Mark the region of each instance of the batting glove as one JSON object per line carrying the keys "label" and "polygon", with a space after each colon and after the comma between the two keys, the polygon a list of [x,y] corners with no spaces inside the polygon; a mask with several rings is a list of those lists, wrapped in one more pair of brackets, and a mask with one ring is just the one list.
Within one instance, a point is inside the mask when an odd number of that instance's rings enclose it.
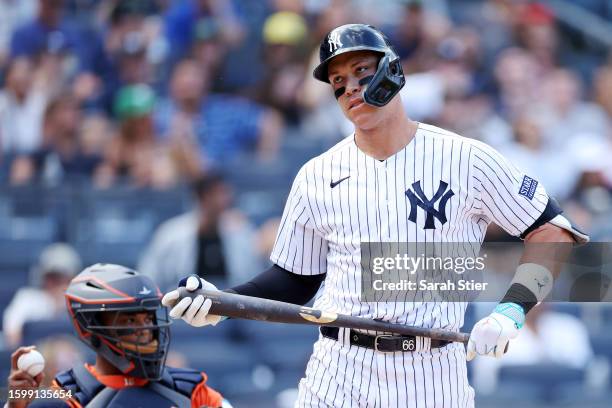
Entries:
{"label": "batting glove", "polygon": [[498,305],[490,315],[477,322],[470,335],[467,350],[467,360],[470,361],[478,355],[483,355],[501,358],[506,351],[510,340],[516,338],[520,329],[523,325],[525,320],[525,315],[522,307],[514,303],[503,303]]}
{"label": "batting glove", "polygon": [[[195,298],[185,297],[179,300],[180,296],[179,292],[178,289],[166,293],[162,299],[162,305],[172,308],[169,313],[170,317],[174,319],[180,318],[192,326],[199,327],[209,325],[215,325],[225,318],[222,316],[208,314],[212,303],[210,299],[200,295],[196,296]],[[192,292],[199,289],[218,291],[216,286],[195,275],[190,276],[182,279],[179,283],[178,287],[185,287],[188,291]]]}

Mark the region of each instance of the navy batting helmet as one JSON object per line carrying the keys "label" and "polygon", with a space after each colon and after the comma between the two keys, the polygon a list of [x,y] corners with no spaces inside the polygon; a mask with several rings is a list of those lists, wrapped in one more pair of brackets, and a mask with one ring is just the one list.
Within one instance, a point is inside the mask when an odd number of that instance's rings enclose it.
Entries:
{"label": "navy batting helmet", "polygon": [[371,105],[379,107],[386,105],[399,91],[405,85],[405,80],[399,57],[384,34],[374,26],[363,24],[348,24],[336,28],[327,34],[320,47],[320,64],[313,70],[313,76],[318,80],[329,83],[328,72],[328,65],[333,58],[343,53],[355,51],[372,51],[381,54],[377,70],[374,75],[361,80],[360,84],[368,83],[364,93],[364,101]]}
{"label": "navy batting helmet", "polygon": [[[150,278],[126,267],[112,264],[95,264],[85,269],[72,280],[65,294],[68,309],[78,337],[88,346],[125,374],[132,376],[159,381],[164,367],[170,340],[169,328],[170,322],[167,311],[161,304],[162,293]],[[146,313],[150,315],[149,323],[143,326],[120,324],[120,314],[133,314]],[[126,336],[147,332],[144,340],[126,341]]]}

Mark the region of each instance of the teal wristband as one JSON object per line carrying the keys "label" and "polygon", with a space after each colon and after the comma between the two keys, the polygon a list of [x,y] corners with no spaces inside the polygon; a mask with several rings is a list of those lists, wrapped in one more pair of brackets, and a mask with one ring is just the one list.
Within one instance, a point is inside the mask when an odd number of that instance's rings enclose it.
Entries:
{"label": "teal wristband", "polygon": [[494,312],[501,314],[513,320],[517,329],[521,329],[525,322],[525,313],[523,307],[515,303],[508,302],[510,303],[502,303],[498,304],[494,310]]}

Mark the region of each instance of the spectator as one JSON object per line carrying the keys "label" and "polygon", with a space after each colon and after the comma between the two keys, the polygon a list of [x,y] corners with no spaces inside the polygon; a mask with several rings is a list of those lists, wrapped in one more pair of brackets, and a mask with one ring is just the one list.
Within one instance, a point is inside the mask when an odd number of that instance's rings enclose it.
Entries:
{"label": "spectator", "polygon": [[606,137],[609,127],[609,120],[604,111],[599,105],[583,100],[582,84],[578,76],[568,69],[556,69],[548,74],[543,81],[540,96],[541,107],[537,111],[542,129],[547,130],[544,134],[546,147],[556,148],[565,146],[577,133],[590,133],[602,138]]}
{"label": "spectator", "polygon": [[120,47],[115,56],[116,56],[119,83],[123,85],[132,85],[142,83],[148,83],[152,81],[153,77],[152,68],[148,62],[147,57],[147,45],[144,37],[141,32],[135,30],[126,33],[122,39]]}
{"label": "spectator", "polygon": [[228,50],[226,44],[224,44],[222,30],[217,21],[209,17],[204,17],[199,19],[194,28],[193,46],[191,50],[192,56],[200,65],[203,69],[215,74],[216,76],[221,68]]}
{"label": "spectator", "polygon": [[486,1],[463,5],[454,12],[460,13],[459,20],[464,24],[475,29],[480,33],[487,33],[481,36],[481,40],[483,44],[484,57],[490,65],[493,65],[495,58],[500,51],[513,45],[514,41],[514,25],[518,15],[519,2],[512,0],[484,0]]}
{"label": "spectator", "polygon": [[120,2],[105,3],[101,6],[111,6],[108,10],[107,25],[103,41],[103,46],[105,58],[101,63],[104,67],[99,79],[103,85],[89,101],[94,107],[102,109],[109,115],[113,115],[113,105],[119,91],[122,87],[142,83],[153,83],[155,79],[155,68],[153,64],[155,58],[162,58],[164,53],[162,45],[153,59],[155,45],[159,39],[159,25],[157,21],[147,18],[152,2],[141,0],[125,0]]}
{"label": "spectator", "polygon": [[11,40],[11,55],[15,57],[19,56],[36,57],[50,49],[56,50],[67,47],[74,47],[75,36],[62,19],[64,0],[38,0],[38,11],[35,18],[16,29]]}
{"label": "spectator", "polygon": [[70,245],[62,243],[55,243],[45,248],[41,254],[38,264],[33,267],[30,274],[30,282],[29,286],[19,289],[4,312],[3,321],[3,330],[6,342],[9,347],[15,347],[20,344],[22,335],[22,327],[27,321],[47,320],[59,318],[65,315],[65,305],[64,292],[72,278],[80,271],[81,265],[80,257]]}
{"label": "spectator", "polygon": [[[536,179],[547,186],[547,193],[559,200],[565,200],[572,194],[579,180],[581,171],[575,159],[575,151],[567,149],[565,145],[556,145],[554,149],[546,147],[542,128],[537,121],[538,120],[524,113],[513,122],[514,142],[505,144],[500,151],[514,164]],[[560,162],[565,164],[559,167]]]}
{"label": "spectator", "polygon": [[496,61],[494,68],[494,74],[497,86],[497,110],[503,116],[507,118],[512,118],[519,113],[526,106],[532,106],[538,98],[540,89],[539,82],[542,76],[541,70],[534,57],[523,49],[514,47],[505,50],[500,54]]}
{"label": "spectator", "polygon": [[16,27],[20,26],[26,21],[30,20],[35,15],[35,7],[38,0],[0,0],[0,67],[2,67],[10,54],[10,43],[12,35]]}
{"label": "spectator", "polygon": [[81,150],[83,154],[90,157],[95,156],[103,156],[106,147],[109,142],[111,135],[111,122],[105,116],[92,114],[85,117],[82,121],[79,129]]}
{"label": "spectator", "polygon": [[306,40],[308,33],[306,23],[303,17],[296,13],[285,11],[281,11],[271,15],[265,22],[263,28],[263,36],[264,42],[262,52],[262,56],[265,66],[264,70],[265,74],[256,91],[256,100],[281,112],[286,122],[297,126],[300,118],[299,95],[306,71],[306,61],[307,55],[305,51]]}
{"label": "spectator", "polygon": [[555,17],[553,11],[547,6],[537,2],[527,4],[518,6],[517,20],[515,30],[518,43],[526,49],[536,60],[541,69],[547,72],[553,69],[557,66],[559,42],[559,38],[558,31],[555,24]]}
{"label": "spectator", "polygon": [[96,175],[96,184],[100,187],[107,187],[121,181],[141,187],[150,187],[158,189],[169,188],[177,182],[179,177],[178,168],[171,154],[171,148],[168,144],[158,141],[154,131],[152,114],[155,103],[155,97],[152,89],[144,84],[123,87],[118,93],[115,103],[115,112],[120,121],[118,133],[109,143],[102,166]]}
{"label": "spectator", "polygon": [[414,57],[417,53],[422,51],[425,40],[426,13],[421,2],[413,1],[407,1],[404,5],[400,24],[397,24],[389,35],[390,39],[393,44],[397,44],[396,51],[402,60],[406,60]]}
{"label": "spectator", "polygon": [[37,59],[42,55],[47,54],[58,55],[65,52],[77,58],[77,64],[69,64],[76,70],[70,73],[75,75],[77,70],[83,72],[91,72],[101,76],[106,66],[106,62],[100,34],[90,25],[78,25],[64,17],[65,0],[38,0],[38,6],[37,15],[30,21],[23,24],[15,30],[11,39],[11,53],[13,57],[22,56]]}
{"label": "spectator", "polygon": [[138,269],[143,273],[148,275],[164,290],[175,287],[179,279],[190,274],[197,274],[208,279],[222,279],[238,283],[258,269],[258,259],[255,253],[255,231],[242,213],[231,207],[231,190],[222,177],[216,173],[210,173],[194,181],[193,192],[196,202],[194,210],[166,221],[156,231],[148,247],[141,258]]}
{"label": "spectator", "polygon": [[35,181],[40,181],[50,185],[57,185],[62,181],[79,178],[90,179],[102,161],[101,151],[89,149],[84,145],[79,129],[81,122],[81,113],[76,100],[68,95],[61,95],[50,102],[45,112],[43,127],[43,146],[31,155],[18,157],[13,164],[13,172],[10,179],[15,183],[20,184]]}
{"label": "spectator", "polygon": [[488,111],[482,119],[482,124],[471,132],[475,137],[499,149],[503,148],[505,144],[513,142],[514,136],[511,122],[521,115],[526,106],[534,106],[539,100],[541,86],[540,82],[542,73],[534,57],[523,49],[516,47],[511,47],[506,49],[498,55],[494,62],[493,70],[494,84],[487,97],[491,102]]}
{"label": "spectator", "polygon": [[245,34],[242,24],[237,14],[234,1],[202,0],[181,0],[172,2],[165,14],[165,30],[167,39],[171,49],[170,62],[178,61],[186,56],[191,47],[194,38],[193,34],[197,32],[197,25],[205,21],[219,30],[219,40],[226,49],[238,45],[242,40]]}
{"label": "spectator", "polygon": [[410,1],[405,3],[400,22],[390,34],[391,42],[398,41],[400,56],[402,63],[405,72],[410,73],[422,72],[431,69],[433,62],[438,61],[435,52],[438,45],[450,31],[452,27],[451,23],[446,16],[436,11],[419,1]]}
{"label": "spectator", "polygon": [[190,139],[197,143],[200,159],[204,168],[221,164],[236,158],[239,154],[254,151],[259,158],[269,159],[275,157],[278,150],[282,126],[282,121],[278,113],[243,98],[220,94],[209,94],[211,83],[210,72],[202,68],[196,61],[188,59],[181,62],[175,67],[170,84],[170,99],[162,102],[156,112],[157,125],[161,133],[170,138]]}
{"label": "spectator", "polygon": [[47,99],[47,95],[41,87],[34,83],[34,68],[31,62],[25,58],[16,58],[9,64],[6,74],[6,81],[4,90],[0,91],[0,142],[4,154],[12,154],[16,153],[25,154],[30,153],[40,147],[42,140],[41,131],[43,117]]}
{"label": "spectator", "polygon": [[608,131],[610,131],[610,127],[612,124],[612,65],[601,67],[596,73],[593,86],[594,100],[603,108],[607,115],[608,119]]}

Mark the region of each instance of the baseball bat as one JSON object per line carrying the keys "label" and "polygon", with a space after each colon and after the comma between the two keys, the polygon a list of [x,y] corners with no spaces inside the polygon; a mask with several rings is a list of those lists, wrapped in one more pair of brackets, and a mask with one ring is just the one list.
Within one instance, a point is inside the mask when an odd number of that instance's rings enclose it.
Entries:
{"label": "baseball bat", "polygon": [[401,335],[419,336],[440,340],[467,344],[470,334],[439,329],[417,327],[386,322],[341,314],[283,302],[219,291],[210,291],[201,289],[191,292],[181,286],[179,293],[181,297],[194,297],[201,295],[212,300],[212,305],[209,312],[211,314],[236,318],[280,323],[301,324],[359,329],[389,332]]}

